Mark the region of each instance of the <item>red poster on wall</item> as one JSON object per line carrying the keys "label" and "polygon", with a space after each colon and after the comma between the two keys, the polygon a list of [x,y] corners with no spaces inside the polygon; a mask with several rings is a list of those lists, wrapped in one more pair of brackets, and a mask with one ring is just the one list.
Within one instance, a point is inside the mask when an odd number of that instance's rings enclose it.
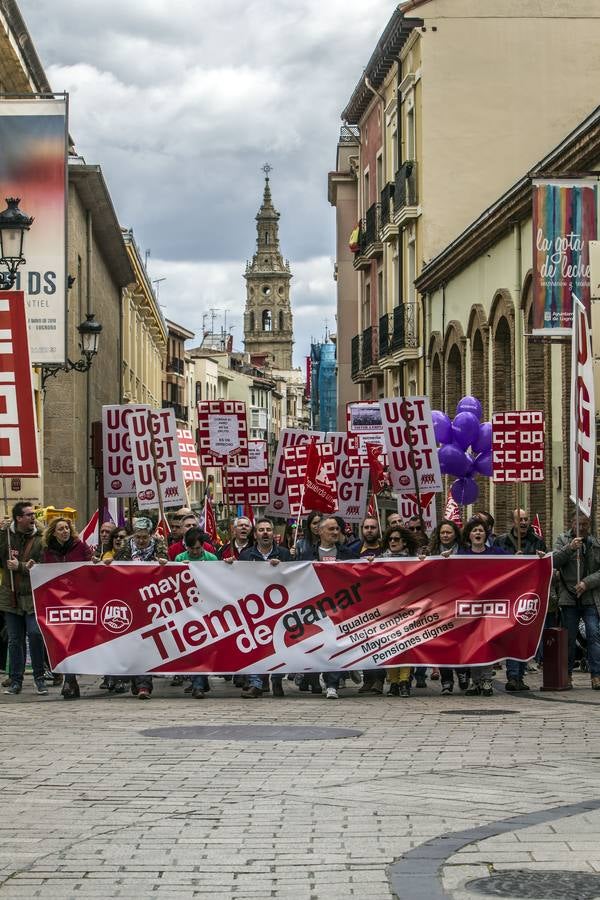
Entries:
{"label": "red poster on wall", "polygon": [[20,291],[0,292],[0,476],[39,476],[36,420],[33,393],[24,293]]}

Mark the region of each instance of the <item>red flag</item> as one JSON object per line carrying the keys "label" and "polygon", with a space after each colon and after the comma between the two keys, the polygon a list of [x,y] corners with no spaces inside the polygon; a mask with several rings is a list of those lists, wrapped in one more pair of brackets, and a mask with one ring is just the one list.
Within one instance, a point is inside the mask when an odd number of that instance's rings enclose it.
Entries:
{"label": "red flag", "polygon": [[455,523],[460,528],[462,528],[462,521],[460,513],[460,508],[449,492],[443,517]]}
{"label": "red flag", "polygon": [[337,491],[337,482],[329,477],[322,459],[317,448],[317,443],[314,439],[309,446],[302,506],[304,511],[317,510],[324,513],[333,513],[338,507]]}
{"label": "red flag", "polygon": [[255,522],[255,517],[253,509],[252,504],[246,501],[243,508],[243,515],[250,520],[253,526]]}
{"label": "red flag", "polygon": [[539,514],[536,514],[534,519],[532,523],[532,528],[536,535],[541,539],[543,539],[543,533],[539,516]]}
{"label": "red flag", "polygon": [[96,509],[89,521],[84,527],[80,533],[80,539],[95,551],[99,541],[99,532],[98,521],[99,517],[98,510]]}
{"label": "red flag", "polygon": [[383,451],[382,445],[373,443],[366,443],[367,456],[371,480],[371,486],[374,493],[379,494],[385,486],[389,485],[389,477],[379,457]]}
{"label": "red flag", "polygon": [[171,532],[171,530],[165,518],[161,518],[158,523],[156,529],[156,533],[166,541],[168,537]]}
{"label": "red flag", "polygon": [[367,517],[371,517],[376,518],[377,516],[376,507],[375,494],[371,493],[367,511]]}
{"label": "red flag", "polygon": [[216,525],[216,520],[211,502],[208,493],[205,498],[204,513],[204,529],[215,546],[219,543],[219,538]]}

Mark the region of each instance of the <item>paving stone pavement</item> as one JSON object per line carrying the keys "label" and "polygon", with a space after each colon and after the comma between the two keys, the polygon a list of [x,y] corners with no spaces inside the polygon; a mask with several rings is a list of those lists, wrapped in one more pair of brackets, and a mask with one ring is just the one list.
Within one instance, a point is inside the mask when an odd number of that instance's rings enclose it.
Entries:
{"label": "paving stone pavement", "polygon": [[[302,693],[286,681],[288,698],[241,701],[237,690],[217,678],[205,701],[196,701],[161,679],[150,702],[141,702],[128,695],[110,696],[98,689],[99,679],[83,678],[82,700],[66,703],[52,687],[48,697],[34,696],[30,680],[19,697],[0,695],[2,812],[0,819],[0,900],[16,898],[149,897],[165,898],[331,900],[346,898],[421,900],[448,897],[471,900],[470,881],[506,869],[557,869],[600,873],[600,695],[589,688],[589,676],[575,674],[575,691],[561,694],[506,695],[501,688],[492,698],[440,697],[439,681],[407,700],[358,695],[353,685],[337,703]],[[363,732],[358,736],[334,740],[294,741],[201,740],[145,736],[143,730],[178,726],[247,724],[351,728]],[[515,822],[494,837],[494,824],[513,817]],[[530,814],[551,816],[541,824],[530,823]],[[448,710],[465,710],[466,715],[447,715]]]}

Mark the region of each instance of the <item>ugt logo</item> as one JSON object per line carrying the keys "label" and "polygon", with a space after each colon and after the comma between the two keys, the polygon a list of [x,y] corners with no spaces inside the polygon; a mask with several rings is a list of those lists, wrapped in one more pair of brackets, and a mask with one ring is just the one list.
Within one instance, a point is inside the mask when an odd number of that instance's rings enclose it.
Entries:
{"label": "ugt logo", "polygon": [[130,607],[124,601],[118,600],[111,600],[104,605],[101,615],[101,623],[106,630],[114,634],[124,632],[130,628],[133,620],[133,616]]}
{"label": "ugt logo", "polygon": [[539,596],[531,591],[522,595],[515,601],[514,610],[513,610],[516,621],[523,625],[528,625],[534,622],[537,617],[541,607],[541,602]]}

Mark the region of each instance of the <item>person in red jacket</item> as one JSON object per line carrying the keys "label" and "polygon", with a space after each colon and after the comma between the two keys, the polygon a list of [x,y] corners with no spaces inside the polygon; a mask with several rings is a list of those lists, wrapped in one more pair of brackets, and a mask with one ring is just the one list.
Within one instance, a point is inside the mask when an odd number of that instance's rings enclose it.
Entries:
{"label": "person in red jacket", "polygon": [[[67,519],[58,517],[50,522],[42,537],[42,563],[86,562],[91,560],[93,555],[92,549],[80,539],[71,521]],[[62,695],[65,700],[79,699],[80,691],[76,675],[66,675],[62,691]]]}

